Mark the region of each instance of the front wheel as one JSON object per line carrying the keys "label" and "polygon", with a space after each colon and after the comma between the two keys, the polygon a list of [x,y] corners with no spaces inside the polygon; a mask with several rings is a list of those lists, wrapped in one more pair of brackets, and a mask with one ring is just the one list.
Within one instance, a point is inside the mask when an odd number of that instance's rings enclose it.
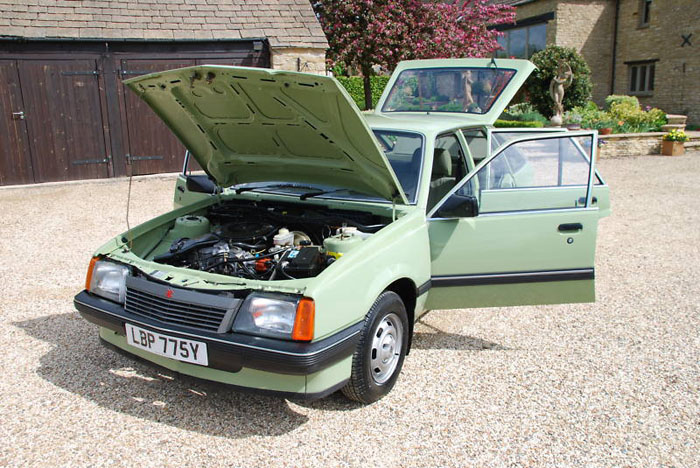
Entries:
{"label": "front wheel", "polygon": [[392,291],[385,291],[377,299],[366,316],[362,333],[353,357],[351,378],[342,390],[345,396],[353,400],[368,404],[378,400],[388,393],[393,387],[398,377],[407,351],[409,326],[405,307],[400,297]]}

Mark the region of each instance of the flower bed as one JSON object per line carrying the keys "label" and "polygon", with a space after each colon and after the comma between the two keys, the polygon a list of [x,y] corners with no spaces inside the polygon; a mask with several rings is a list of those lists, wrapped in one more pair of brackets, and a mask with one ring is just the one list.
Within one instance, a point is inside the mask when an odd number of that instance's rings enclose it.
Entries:
{"label": "flower bed", "polygon": [[582,128],[597,129],[595,130],[611,129],[612,133],[621,134],[659,132],[667,122],[666,115],[662,110],[655,108],[648,108],[642,109],[637,98],[633,96],[625,96],[611,95],[606,98],[606,110],[600,109],[594,102],[589,102],[584,106],[577,106],[564,114],[564,124],[580,124]]}

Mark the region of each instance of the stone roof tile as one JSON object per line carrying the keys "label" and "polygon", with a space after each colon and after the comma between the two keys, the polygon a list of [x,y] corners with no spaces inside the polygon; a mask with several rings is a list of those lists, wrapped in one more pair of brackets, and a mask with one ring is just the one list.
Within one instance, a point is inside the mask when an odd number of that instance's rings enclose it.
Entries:
{"label": "stone roof tile", "polygon": [[0,0],[0,36],[11,36],[29,38],[63,38],[184,39],[188,38],[211,39],[267,38],[273,47],[302,47],[327,48],[328,44],[308,0],[131,0],[127,1],[121,0]]}

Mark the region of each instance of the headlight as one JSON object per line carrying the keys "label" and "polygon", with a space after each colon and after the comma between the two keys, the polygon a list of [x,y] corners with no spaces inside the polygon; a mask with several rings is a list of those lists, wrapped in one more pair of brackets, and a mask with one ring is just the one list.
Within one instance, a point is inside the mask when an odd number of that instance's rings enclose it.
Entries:
{"label": "headlight", "polygon": [[276,294],[262,294],[254,293],[249,295],[236,316],[233,327],[234,331],[275,338],[290,339],[300,341],[309,341],[313,339],[315,306],[312,299]]}
{"label": "headlight", "polygon": [[96,260],[91,261],[91,268],[88,272],[86,286],[89,292],[107,299],[123,304],[125,301],[126,288],[125,283],[129,272],[128,267],[103,260]]}

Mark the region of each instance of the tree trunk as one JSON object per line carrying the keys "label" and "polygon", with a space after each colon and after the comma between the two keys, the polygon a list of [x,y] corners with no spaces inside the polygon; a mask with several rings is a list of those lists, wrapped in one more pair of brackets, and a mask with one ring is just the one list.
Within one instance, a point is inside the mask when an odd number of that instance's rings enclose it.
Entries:
{"label": "tree trunk", "polygon": [[363,79],[364,90],[365,104],[365,110],[372,109],[373,105],[372,104],[372,96],[370,76],[371,76],[371,68],[367,67],[362,67]]}

